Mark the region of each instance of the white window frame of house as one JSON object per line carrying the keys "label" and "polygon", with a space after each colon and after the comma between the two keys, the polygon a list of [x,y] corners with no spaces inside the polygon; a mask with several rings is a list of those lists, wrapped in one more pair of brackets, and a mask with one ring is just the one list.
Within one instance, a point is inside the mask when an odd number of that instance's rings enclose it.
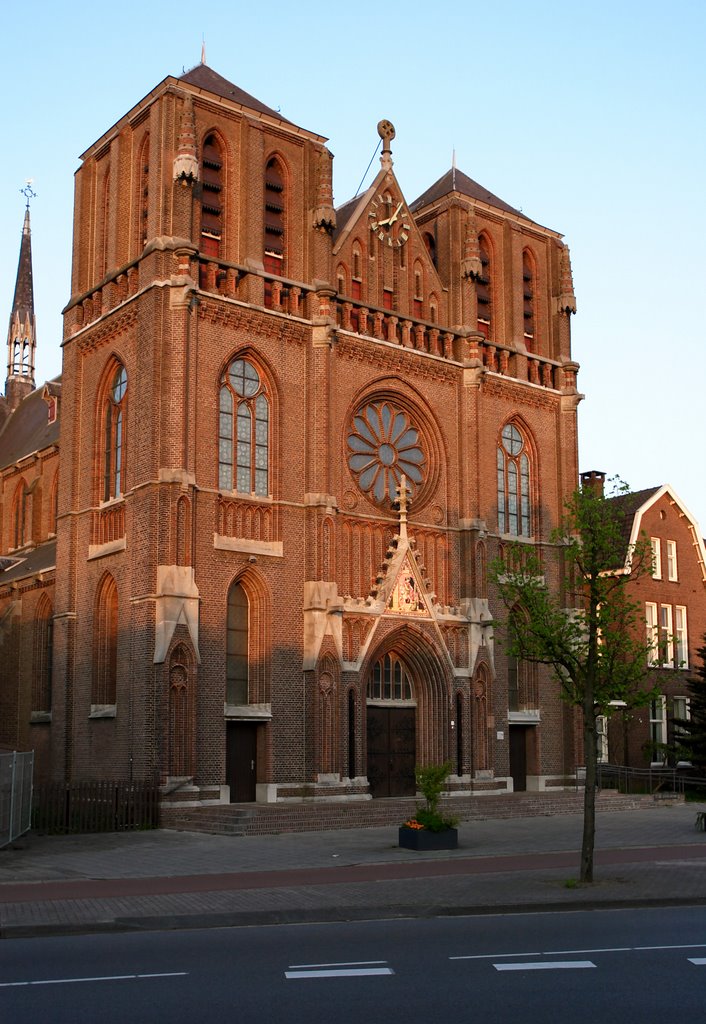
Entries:
{"label": "white window frame of house", "polygon": [[609,763],[608,733],[608,718],[604,715],[598,715],[596,718],[596,754],[598,763]]}
{"label": "white window frame of house", "polygon": [[[666,699],[665,695],[659,695],[651,701],[649,706],[650,712],[650,741],[654,744],[665,744],[667,740],[666,731]],[[660,754],[653,749],[651,755],[651,766],[663,766],[667,758],[664,753]],[[654,759],[659,756],[659,760]]]}
{"label": "white window frame of house", "polygon": [[650,646],[650,650],[648,654],[648,664],[651,668],[659,666],[659,635],[657,613],[657,604],[653,602],[646,602],[645,609],[646,631],[646,636],[647,642]]}
{"label": "white window frame of house", "polygon": [[[678,696],[672,697],[672,714],[674,719],[690,720],[690,698],[686,696]],[[684,733],[684,728],[676,725],[673,725],[673,737],[676,744],[680,735]],[[690,766],[692,762],[681,760],[677,762],[677,767],[684,766]],[[681,708],[677,707],[678,702],[680,702]]]}
{"label": "white window frame of house", "polygon": [[661,554],[661,543],[660,538],[652,537],[650,539],[652,555],[652,577],[655,579],[662,579]]}
{"label": "white window frame of house", "polygon": [[669,581],[678,581],[677,545],[675,540],[666,540],[667,558],[667,577]]}
{"label": "white window frame of house", "polygon": [[675,667],[679,669],[689,669],[688,644],[687,617],[687,611],[686,607],[676,605],[675,610],[674,641],[675,655]]}
{"label": "white window frame of house", "polygon": [[668,604],[660,604],[659,633],[659,656],[661,667],[674,668],[674,648],[673,615],[672,606]]}

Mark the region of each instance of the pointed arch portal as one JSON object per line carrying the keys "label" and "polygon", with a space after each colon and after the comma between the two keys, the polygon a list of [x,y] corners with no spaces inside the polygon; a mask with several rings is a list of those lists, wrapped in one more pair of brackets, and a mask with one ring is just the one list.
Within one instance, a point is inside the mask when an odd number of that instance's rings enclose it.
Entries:
{"label": "pointed arch portal", "polygon": [[435,650],[421,631],[409,626],[405,626],[390,635],[369,663],[366,691],[367,775],[372,798],[410,796],[416,793],[415,768],[417,764],[442,763],[448,756],[448,684],[442,664]]}

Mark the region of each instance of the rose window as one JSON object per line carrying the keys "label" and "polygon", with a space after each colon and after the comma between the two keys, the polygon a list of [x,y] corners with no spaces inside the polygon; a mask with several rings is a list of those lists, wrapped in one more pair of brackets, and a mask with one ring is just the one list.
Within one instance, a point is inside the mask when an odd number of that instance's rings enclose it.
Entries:
{"label": "rose window", "polygon": [[412,422],[409,415],[388,401],[366,403],[356,414],[348,438],[348,465],[360,489],[377,503],[390,502],[397,498],[397,491],[403,474],[413,497],[424,480],[427,461],[418,430]]}

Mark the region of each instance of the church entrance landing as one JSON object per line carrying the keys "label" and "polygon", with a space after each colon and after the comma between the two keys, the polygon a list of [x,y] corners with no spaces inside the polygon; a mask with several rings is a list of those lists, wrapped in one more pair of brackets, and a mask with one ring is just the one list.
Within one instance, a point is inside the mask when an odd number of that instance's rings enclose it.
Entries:
{"label": "church entrance landing", "polygon": [[416,791],[415,774],[416,742],[416,707],[383,706],[367,704],[367,774],[372,798],[406,796],[414,796]]}

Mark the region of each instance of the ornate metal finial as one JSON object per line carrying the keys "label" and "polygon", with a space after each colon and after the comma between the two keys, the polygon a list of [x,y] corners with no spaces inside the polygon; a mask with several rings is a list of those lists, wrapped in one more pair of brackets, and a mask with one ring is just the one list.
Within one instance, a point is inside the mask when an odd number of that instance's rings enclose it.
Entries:
{"label": "ornate metal finial", "polygon": [[378,133],[383,142],[382,153],[380,159],[382,167],[387,170],[391,169],[392,165],[391,148],[390,143],[395,137],[395,131],[394,126],[388,119],[383,119],[378,123],[377,128]]}
{"label": "ornate metal finial", "polygon": [[26,180],[25,186],[18,191],[25,196],[26,202],[26,208],[29,210],[30,200],[37,197],[37,193],[32,189],[33,182],[32,178]]}

